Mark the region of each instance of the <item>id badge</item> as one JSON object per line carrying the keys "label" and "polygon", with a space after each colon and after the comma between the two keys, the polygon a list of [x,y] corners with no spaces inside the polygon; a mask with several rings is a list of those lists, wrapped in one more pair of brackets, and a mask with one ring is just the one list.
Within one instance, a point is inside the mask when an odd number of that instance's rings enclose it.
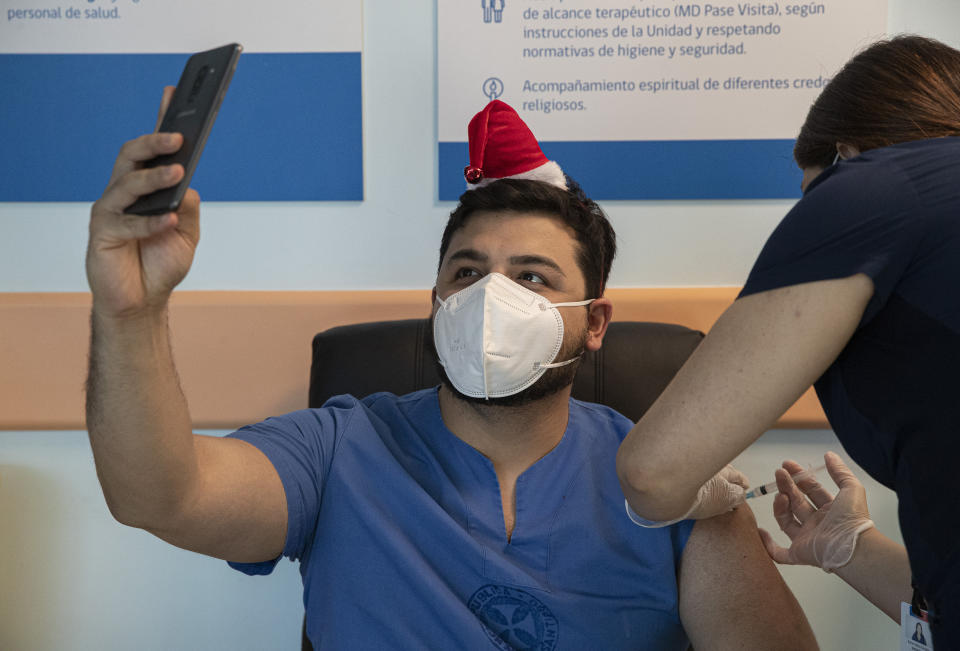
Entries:
{"label": "id badge", "polygon": [[901,624],[900,651],[930,651],[934,650],[930,627],[926,612],[921,610],[918,616],[911,611],[911,604],[901,601]]}

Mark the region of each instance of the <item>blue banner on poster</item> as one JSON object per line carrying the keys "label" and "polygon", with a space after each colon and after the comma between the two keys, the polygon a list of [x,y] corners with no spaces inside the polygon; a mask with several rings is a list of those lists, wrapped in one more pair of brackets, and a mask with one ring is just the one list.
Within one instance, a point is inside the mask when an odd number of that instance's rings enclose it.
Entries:
{"label": "blue banner on poster", "polygon": [[[357,52],[317,53],[247,53],[243,54],[191,184],[207,201],[264,201],[363,200],[361,53]],[[4,88],[0,109],[0,201],[92,201],[102,193],[121,143],[153,130],[163,85],[175,85],[189,54],[0,54],[0,79]]]}
{"label": "blue banner on poster", "polygon": [[[794,140],[733,140],[541,142],[541,147],[548,158],[557,161],[563,170],[581,185],[587,195],[596,200],[731,199],[791,199],[799,197],[802,174],[793,161],[792,152]],[[462,169],[469,163],[468,147],[466,142],[440,142],[439,147],[439,200],[456,200],[466,187]]]}

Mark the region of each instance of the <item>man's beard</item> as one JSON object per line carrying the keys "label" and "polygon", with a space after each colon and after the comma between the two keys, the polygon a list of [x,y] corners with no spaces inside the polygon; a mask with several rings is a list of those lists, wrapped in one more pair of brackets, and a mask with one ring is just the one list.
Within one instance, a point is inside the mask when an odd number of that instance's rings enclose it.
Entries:
{"label": "man's beard", "polygon": [[541,377],[530,386],[519,392],[508,396],[487,398],[468,396],[459,391],[450,381],[436,351],[433,339],[433,325],[431,320],[429,342],[432,349],[434,364],[443,385],[460,400],[477,405],[493,407],[517,407],[524,406],[553,395],[569,386],[573,383],[584,352],[587,335],[586,328],[568,342],[564,342],[554,361],[561,362],[574,358],[578,360],[561,367],[548,368]]}

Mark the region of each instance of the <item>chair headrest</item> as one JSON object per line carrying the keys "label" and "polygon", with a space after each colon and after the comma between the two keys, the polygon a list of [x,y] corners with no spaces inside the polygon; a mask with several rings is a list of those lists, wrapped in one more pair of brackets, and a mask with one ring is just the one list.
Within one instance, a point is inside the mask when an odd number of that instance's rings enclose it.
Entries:
{"label": "chair headrest", "polygon": [[[309,400],[309,407],[319,407],[333,395],[350,394],[360,398],[383,390],[400,395],[440,384],[431,340],[429,318],[356,324],[332,328],[316,335],[313,340]],[[608,405],[636,422],[650,407],[702,339],[703,333],[679,325],[647,322],[612,322],[607,330],[602,348],[598,352],[585,354],[575,378],[572,392],[573,398]]]}

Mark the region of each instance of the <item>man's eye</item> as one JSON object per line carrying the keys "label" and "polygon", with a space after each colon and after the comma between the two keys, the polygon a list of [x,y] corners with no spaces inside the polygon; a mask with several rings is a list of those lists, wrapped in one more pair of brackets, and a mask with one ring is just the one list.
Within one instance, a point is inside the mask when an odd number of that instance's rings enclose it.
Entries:
{"label": "man's eye", "polygon": [[522,281],[534,283],[539,284],[545,284],[545,281],[542,276],[532,272],[524,272],[519,275],[519,279]]}
{"label": "man's eye", "polygon": [[469,268],[461,268],[456,272],[455,277],[456,279],[469,278],[467,277],[479,276],[479,273],[475,269]]}

